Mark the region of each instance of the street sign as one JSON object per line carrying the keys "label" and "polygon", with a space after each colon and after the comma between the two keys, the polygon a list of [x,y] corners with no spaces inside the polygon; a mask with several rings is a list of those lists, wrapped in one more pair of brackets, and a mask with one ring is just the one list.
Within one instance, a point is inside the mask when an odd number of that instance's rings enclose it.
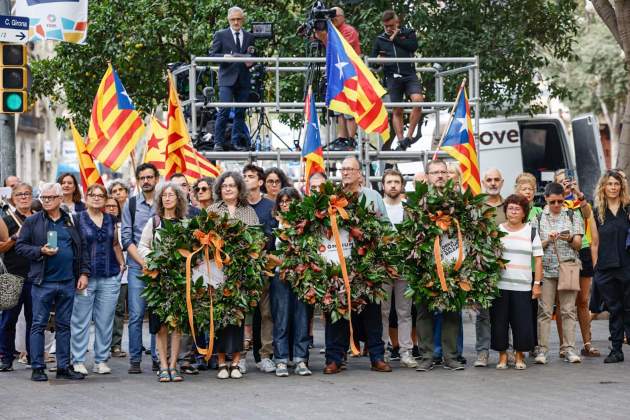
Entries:
{"label": "street sign", "polygon": [[28,42],[29,18],[20,16],[12,16],[0,15],[0,42],[17,43],[22,43],[24,44]]}

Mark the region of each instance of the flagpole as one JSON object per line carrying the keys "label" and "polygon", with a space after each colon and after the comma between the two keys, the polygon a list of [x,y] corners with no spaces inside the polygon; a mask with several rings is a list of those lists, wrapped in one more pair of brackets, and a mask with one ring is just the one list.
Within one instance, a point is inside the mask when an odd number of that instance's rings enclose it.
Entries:
{"label": "flagpole", "polygon": [[[135,151],[136,150],[131,150],[130,156],[132,164],[131,172],[133,179],[137,179],[135,171],[136,166]],[[140,187],[136,181],[136,192],[137,192],[141,191]]]}
{"label": "flagpole", "polygon": [[437,160],[437,154],[443,142],[445,137],[449,130],[453,120],[454,113],[459,102],[462,92],[468,79],[464,78],[459,88],[455,103],[451,111],[448,124],[446,128],[443,132],[440,140],[435,150],[432,160]]}

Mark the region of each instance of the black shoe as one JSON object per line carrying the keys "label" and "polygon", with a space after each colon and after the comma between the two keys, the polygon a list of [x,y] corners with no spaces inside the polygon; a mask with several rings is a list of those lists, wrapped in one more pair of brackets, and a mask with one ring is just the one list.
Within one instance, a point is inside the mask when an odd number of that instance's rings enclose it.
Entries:
{"label": "black shoe", "polygon": [[[225,151],[223,145],[219,144],[215,144],[213,150],[213,151],[217,151],[220,152]],[[150,354],[150,351],[149,353],[146,354]]]}
{"label": "black shoe", "polygon": [[465,365],[467,364],[467,359],[461,355],[458,355],[456,359],[456,361],[457,361],[462,364]]}
{"label": "black shoe", "polygon": [[400,141],[396,149],[398,151],[405,151],[412,143],[411,139],[407,137],[406,137],[401,141]]}
{"label": "black shoe", "polygon": [[416,360],[421,358],[421,353],[420,355],[419,347],[416,345],[414,345],[412,349],[412,355]]}
{"label": "black shoe", "polygon": [[624,360],[624,354],[620,351],[618,351],[612,350],[609,355],[605,358],[604,363],[614,363],[623,362]]}
{"label": "black shoe", "polygon": [[152,371],[156,372],[160,370],[160,366],[159,361],[153,360],[152,361]]}
{"label": "black shoe", "polygon": [[0,372],[8,372],[13,371],[12,362],[7,362],[3,361],[1,362],[0,363]]}
{"label": "black shoe", "polygon": [[62,369],[58,368],[56,374],[56,379],[78,380],[83,380],[86,376],[82,373],[76,372],[71,368],[66,368]]}
{"label": "black shoe", "polygon": [[44,371],[44,369],[34,369],[32,370],[31,379],[32,381],[41,382],[48,381],[48,377]]}
{"label": "black shoe", "polygon": [[400,356],[399,347],[395,347],[397,348],[392,348],[391,353],[390,360],[395,361],[396,361],[400,360]]}
{"label": "black shoe", "polygon": [[434,366],[435,365],[441,365],[443,361],[441,357],[434,356],[433,359]]}
{"label": "black shoe", "polygon": [[131,362],[128,370],[128,374],[141,374],[142,372],[140,365],[140,362]]}
{"label": "black shoe", "polygon": [[142,348],[142,352],[143,350],[144,354],[149,355],[151,354],[151,350],[146,348],[143,345]]}

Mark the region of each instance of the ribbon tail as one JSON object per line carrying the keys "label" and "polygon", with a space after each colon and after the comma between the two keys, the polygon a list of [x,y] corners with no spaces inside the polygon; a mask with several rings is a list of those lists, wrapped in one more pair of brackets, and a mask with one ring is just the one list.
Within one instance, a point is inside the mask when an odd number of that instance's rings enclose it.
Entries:
{"label": "ribbon tail", "polygon": [[342,244],[337,224],[336,216],[333,212],[330,216],[332,230],[335,241],[345,287],[346,289],[346,293],[348,309],[348,317],[350,340],[349,339],[351,350],[354,356],[358,356],[360,353],[356,346],[353,338],[352,313],[351,292],[349,278],[347,272],[345,257],[343,254]]}
{"label": "ribbon tail", "polygon": [[458,249],[458,256],[454,269],[457,273],[461,267],[463,263],[464,256],[463,255],[463,240],[459,222],[455,219],[453,219],[457,228]]}
{"label": "ribbon tail", "polygon": [[436,263],[436,269],[438,277],[439,278],[441,287],[444,292],[448,291],[448,289],[445,277],[443,265],[442,266],[441,251],[440,240],[439,236],[436,236],[434,242],[434,256]]}
{"label": "ribbon tail", "polygon": [[215,337],[214,323],[213,314],[213,304],[212,287],[210,286],[208,290],[209,297],[210,303],[210,316],[209,337],[209,341],[208,348],[204,356],[204,361],[208,362],[212,356],[213,352],[214,343]]}
{"label": "ribbon tail", "polygon": [[191,334],[194,343],[199,353],[207,357],[207,349],[201,347],[197,344],[196,337],[194,321],[194,317],[192,304],[191,289],[191,269],[192,257],[203,248],[200,248],[195,251],[189,254],[186,258],[186,301],[189,324],[191,330]]}

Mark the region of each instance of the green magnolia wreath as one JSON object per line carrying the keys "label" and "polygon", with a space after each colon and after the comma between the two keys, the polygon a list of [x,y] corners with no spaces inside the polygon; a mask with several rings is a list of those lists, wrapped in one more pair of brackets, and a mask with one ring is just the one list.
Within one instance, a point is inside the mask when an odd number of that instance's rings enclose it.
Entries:
{"label": "green magnolia wreath", "polygon": [[[213,311],[215,328],[220,328],[229,325],[240,325],[247,314],[257,306],[264,284],[264,273],[267,262],[267,256],[264,250],[266,240],[262,228],[255,226],[248,226],[239,221],[202,210],[201,214],[193,218],[175,222],[163,219],[161,228],[157,230],[160,240],[154,240],[153,247],[146,261],[146,267],[142,279],[147,283],[143,294],[150,309],[172,329],[177,329],[185,333],[190,333],[186,299],[186,256],[202,247],[205,237],[210,233],[222,241],[219,257],[222,261],[225,281],[215,289],[204,284],[202,276],[191,277],[191,292],[194,323],[198,330],[207,330],[210,322],[210,304],[209,293],[213,293]],[[192,255],[192,267],[205,262],[205,249]],[[209,250],[210,260],[214,260],[216,246],[210,245]]]}
{"label": "green magnolia wreath", "polygon": [[[498,229],[494,220],[494,209],[484,206],[486,195],[480,194],[475,196],[468,190],[463,193],[455,190],[451,181],[441,190],[430,187],[425,183],[416,182],[415,191],[407,193],[405,220],[398,227],[400,253],[405,256],[400,269],[404,278],[409,282],[406,296],[427,304],[431,310],[456,311],[469,304],[477,304],[487,309],[498,294],[498,283],[501,271],[506,261],[502,259],[503,246],[500,239],[503,235]],[[451,245],[458,242],[458,224],[462,246],[462,258],[458,257],[454,260],[440,262],[444,237],[453,238]],[[443,270],[442,281],[439,274],[440,265]]]}
{"label": "green magnolia wreath", "polygon": [[[281,242],[277,254],[282,260],[280,267],[280,278],[289,282],[298,298],[309,304],[316,305],[329,314],[334,322],[343,317],[347,319],[349,316],[345,285],[340,264],[328,261],[322,255],[326,248],[322,243],[323,238],[333,240],[333,228],[328,208],[341,207],[343,211],[335,211],[338,229],[347,231],[353,243],[351,255],[345,259],[351,292],[352,310],[361,311],[367,300],[379,303],[384,297],[383,284],[398,276],[394,263],[395,259],[394,231],[390,223],[382,220],[367,206],[365,196],[358,200],[358,195],[344,192],[342,188],[327,182],[320,187],[320,192],[314,192],[301,201],[291,203],[289,210],[282,214],[283,224],[277,231],[277,235]],[[347,218],[342,217],[345,211]]]}

